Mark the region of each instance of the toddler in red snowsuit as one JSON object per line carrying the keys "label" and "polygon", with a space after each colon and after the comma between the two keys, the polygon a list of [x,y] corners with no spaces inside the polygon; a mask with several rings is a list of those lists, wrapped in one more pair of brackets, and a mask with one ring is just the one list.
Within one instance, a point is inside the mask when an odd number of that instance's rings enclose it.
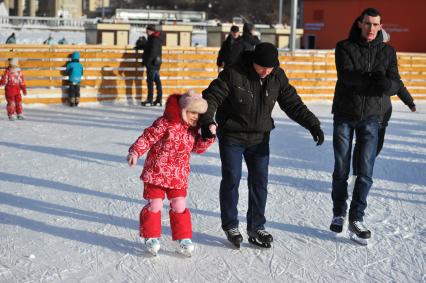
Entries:
{"label": "toddler in red snowsuit", "polygon": [[185,201],[187,194],[188,181],[190,170],[190,152],[203,153],[214,142],[215,138],[203,140],[197,127],[198,115],[207,112],[207,103],[200,94],[190,91],[182,95],[172,95],[168,98],[163,116],[156,119],[152,125],[145,129],[143,133],[129,149],[128,162],[131,167],[135,166],[138,158],[148,151],[141,177],[144,184],[144,198],[148,200],[148,204],[140,211],[140,236],[144,238],[145,243],[149,251],[156,255],[160,247],[159,240],[161,233],[161,211],[165,195],[169,199],[171,208],[169,212],[172,235],[172,240],[178,242],[178,250],[189,257],[194,247],[191,241],[192,235],[192,228],[190,210],[186,208]]}
{"label": "toddler in red snowsuit", "polygon": [[21,91],[22,90],[24,95],[28,94],[27,93],[23,74],[18,65],[18,58],[12,58],[9,62],[9,67],[5,69],[5,71],[2,77],[0,82],[0,86],[5,86],[5,95],[7,103],[7,112],[9,120],[13,121],[15,119],[14,114],[17,113],[17,118],[21,120],[24,119],[22,106],[22,102]]}

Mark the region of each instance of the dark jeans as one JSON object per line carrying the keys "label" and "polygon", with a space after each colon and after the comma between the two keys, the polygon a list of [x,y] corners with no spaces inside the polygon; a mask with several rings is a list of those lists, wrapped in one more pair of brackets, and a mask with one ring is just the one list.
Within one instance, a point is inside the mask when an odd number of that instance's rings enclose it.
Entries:
{"label": "dark jeans", "polygon": [[[384,144],[385,135],[386,131],[386,127],[379,127],[378,141],[377,148],[376,157],[378,156],[382,149]],[[353,175],[358,175],[357,172],[358,172],[356,164],[359,162],[357,162],[359,153],[359,149],[356,142],[354,148],[352,161],[352,165]]]}
{"label": "dark jeans", "polygon": [[72,82],[69,86],[69,102],[72,103],[77,103],[79,102],[80,94],[80,85],[78,84],[72,84]]}
{"label": "dark jeans", "polygon": [[157,92],[157,97],[155,101],[157,102],[161,102],[162,100],[162,87],[161,83],[159,70],[154,70],[150,68],[147,68],[147,85],[148,91],[147,102],[152,103],[153,101],[153,86],[155,81]]}
{"label": "dark jeans", "polygon": [[358,144],[359,152],[358,158],[356,166],[358,173],[354,188],[349,211],[349,221],[362,221],[367,204],[367,196],[371,187],[373,182],[372,177],[377,148],[379,125],[377,119],[357,121],[343,118],[335,117],[334,120],[333,143],[335,162],[332,185],[333,212],[334,216],[345,216],[347,209],[348,190],[347,189],[348,185],[347,180],[349,175],[350,169],[353,136],[356,132],[356,143]]}
{"label": "dark jeans", "polygon": [[220,203],[222,227],[225,230],[238,227],[239,224],[237,207],[239,198],[239,194],[238,190],[242,172],[242,162],[243,156],[248,169],[248,194],[247,231],[255,231],[259,229],[263,229],[266,219],[264,215],[267,197],[268,170],[269,160],[269,143],[263,143],[248,147],[227,142],[221,142],[219,138],[220,155],[222,166],[222,178],[220,186]]}

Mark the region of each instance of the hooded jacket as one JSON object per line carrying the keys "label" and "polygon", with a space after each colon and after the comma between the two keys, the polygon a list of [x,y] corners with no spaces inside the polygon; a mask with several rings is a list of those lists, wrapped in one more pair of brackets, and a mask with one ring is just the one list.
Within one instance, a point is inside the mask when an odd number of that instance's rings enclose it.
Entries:
{"label": "hooded jacket", "polygon": [[4,73],[0,81],[0,86],[5,86],[5,94],[6,96],[10,96],[19,95],[21,90],[22,90],[24,95],[28,94],[27,93],[24,77],[23,73],[21,72],[20,68],[15,68],[17,69],[13,72],[8,68],[10,67],[6,68]]}
{"label": "hooded jacket", "polygon": [[161,65],[162,47],[162,42],[161,35],[160,31],[156,31],[149,36],[148,37],[144,50],[142,57],[143,61],[143,65],[147,68],[155,70],[159,70]]}
{"label": "hooded jacket", "polygon": [[78,52],[74,52],[71,56],[72,61],[67,63],[66,70],[66,72],[69,76],[69,81],[74,84],[78,84],[81,82],[81,78],[83,74],[83,68],[82,64],[79,61],[80,57],[80,53]]}
{"label": "hooded jacket", "polygon": [[213,123],[215,119],[218,124],[218,135],[220,139],[227,140],[248,146],[267,141],[270,131],[275,127],[271,114],[276,102],[285,113],[293,120],[308,129],[321,124],[315,116],[306,106],[298,95],[295,88],[290,84],[283,69],[276,67],[266,78],[261,80],[253,67],[253,51],[248,51],[242,54],[239,62],[224,69],[203,93],[203,97],[208,103],[208,111],[200,116],[200,125]]}
{"label": "hooded jacket", "polygon": [[129,153],[139,157],[148,151],[141,177],[142,182],[172,189],[185,189],[188,185],[188,179],[190,171],[190,154],[193,152],[200,154],[206,151],[207,149],[215,140],[214,138],[208,139],[204,141],[199,133],[199,127],[192,127],[181,118],[181,109],[179,105],[179,99],[180,95],[171,95],[168,99],[165,108],[164,114],[160,117],[149,127],[145,129],[143,133],[129,149]]}
{"label": "hooded jacket", "polygon": [[[341,116],[361,120],[376,117],[380,119],[384,111],[384,95],[390,96],[397,93],[401,85],[397,64],[396,52],[390,45],[383,43],[382,31],[378,32],[376,37],[373,41],[369,42],[362,38],[361,31],[357,24],[359,17],[353,23],[348,39],[338,42],[335,51],[335,55],[337,74],[337,80],[333,102],[332,112],[336,116]],[[391,88],[381,94],[376,90],[374,81],[368,75],[374,72],[380,72],[386,75],[386,78],[391,80]]]}

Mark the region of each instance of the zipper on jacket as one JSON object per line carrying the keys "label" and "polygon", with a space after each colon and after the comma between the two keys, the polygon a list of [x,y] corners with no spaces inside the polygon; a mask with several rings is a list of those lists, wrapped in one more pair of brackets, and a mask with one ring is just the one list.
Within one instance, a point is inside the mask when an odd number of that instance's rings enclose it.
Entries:
{"label": "zipper on jacket", "polygon": [[239,86],[237,86],[238,89],[245,92],[249,93],[252,99],[254,98],[253,93],[251,91]]}
{"label": "zipper on jacket", "polygon": [[[371,70],[371,43],[368,43],[368,63],[367,72],[369,73]],[[363,118],[364,114],[364,110],[366,97],[364,95],[362,98],[361,115],[361,121]]]}

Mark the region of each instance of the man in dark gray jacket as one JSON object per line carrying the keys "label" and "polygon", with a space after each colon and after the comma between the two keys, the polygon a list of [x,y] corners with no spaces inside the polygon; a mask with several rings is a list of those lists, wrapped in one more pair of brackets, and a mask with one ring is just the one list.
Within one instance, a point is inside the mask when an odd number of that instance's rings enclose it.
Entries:
{"label": "man in dark gray jacket", "polygon": [[350,169],[352,144],[352,140],[355,133],[359,151],[356,167],[358,171],[349,211],[349,230],[351,234],[351,238],[363,244],[367,244],[367,239],[371,237],[371,233],[363,223],[364,211],[367,206],[367,196],[373,182],[372,178],[373,170],[377,149],[379,122],[384,104],[384,96],[396,94],[401,84],[397,64],[395,49],[383,42],[383,36],[381,30],[381,15],[375,8],[368,8],[354,21],[348,39],[338,42],[335,51],[336,66],[338,79],[336,84],[332,110],[334,117],[333,142],[335,161],[332,184],[333,218],[329,229],[338,233],[342,232],[347,211],[348,185],[347,181]]}
{"label": "man in dark gray jacket", "polygon": [[[162,86],[160,78],[160,68],[162,60],[162,43],[161,32],[156,30],[155,25],[151,24],[147,26],[146,30],[148,37],[144,50],[142,57],[143,61],[142,63],[146,68],[147,84],[148,92],[147,99],[141,103],[143,107],[144,106],[155,106],[158,104],[162,107]],[[154,81],[156,85],[157,95],[155,101],[153,101]]]}
{"label": "man in dark gray jacket", "polygon": [[266,218],[264,217],[267,195],[269,152],[269,142],[270,132],[274,127],[274,122],[271,116],[276,101],[282,110],[292,119],[310,131],[318,146],[324,142],[324,134],[320,127],[320,122],[301,100],[294,87],[290,85],[284,71],[279,67],[278,54],[277,48],[270,43],[261,43],[256,46],[254,51],[247,51],[241,55],[240,61],[224,69],[203,93],[203,97],[208,103],[208,109],[206,113],[200,116],[200,121],[203,138],[207,138],[216,133],[219,141],[220,156],[222,165],[222,178],[220,186],[220,203],[222,227],[229,241],[238,247],[243,239],[239,230],[238,213],[237,208],[239,195],[238,190],[241,177],[242,163],[244,157],[248,170],[248,181],[249,195],[247,217],[247,232],[251,243],[270,248],[273,237],[265,229]]}

